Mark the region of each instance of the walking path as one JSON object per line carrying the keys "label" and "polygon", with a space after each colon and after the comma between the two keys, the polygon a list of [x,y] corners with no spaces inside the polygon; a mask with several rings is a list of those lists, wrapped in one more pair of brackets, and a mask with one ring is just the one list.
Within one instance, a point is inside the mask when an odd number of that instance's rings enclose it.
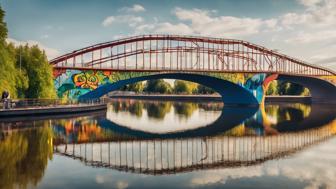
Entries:
{"label": "walking path", "polygon": [[103,103],[98,103],[100,104],[79,104],[67,105],[47,106],[39,106],[23,108],[5,109],[1,109],[0,112],[0,118],[4,117],[15,116],[24,116],[45,115],[66,114],[71,114],[78,113],[94,111],[103,110],[107,109],[107,105]]}

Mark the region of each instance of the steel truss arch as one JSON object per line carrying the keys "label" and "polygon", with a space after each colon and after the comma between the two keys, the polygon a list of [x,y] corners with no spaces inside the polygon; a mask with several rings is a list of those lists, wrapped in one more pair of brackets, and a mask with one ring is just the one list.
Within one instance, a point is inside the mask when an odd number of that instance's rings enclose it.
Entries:
{"label": "steel truss arch", "polygon": [[98,44],[77,50],[54,59],[49,62],[56,69],[86,69],[132,71],[174,72],[178,71],[183,72],[218,72],[263,73],[274,73],[292,75],[315,76],[336,76],[335,72],[331,70],[307,63],[261,46],[240,40],[214,38],[171,35],[142,35]]}

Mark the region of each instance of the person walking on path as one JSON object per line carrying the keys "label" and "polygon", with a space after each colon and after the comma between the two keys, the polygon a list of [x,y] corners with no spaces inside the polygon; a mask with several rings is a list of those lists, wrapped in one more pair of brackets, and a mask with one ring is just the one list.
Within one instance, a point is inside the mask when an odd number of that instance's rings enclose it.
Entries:
{"label": "person walking on path", "polygon": [[10,107],[10,95],[8,91],[6,89],[4,92],[3,90],[2,97],[3,98],[1,98],[3,102],[3,108],[5,109],[9,109]]}

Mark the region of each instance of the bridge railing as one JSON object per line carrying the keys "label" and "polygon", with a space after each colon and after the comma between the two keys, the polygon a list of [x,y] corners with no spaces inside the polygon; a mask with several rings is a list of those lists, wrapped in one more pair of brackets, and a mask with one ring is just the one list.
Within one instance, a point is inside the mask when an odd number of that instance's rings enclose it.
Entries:
{"label": "bridge railing", "polygon": [[0,103],[0,111],[4,110],[13,109],[20,109],[39,108],[52,107],[71,106],[75,106],[93,104],[98,104],[105,103],[106,99],[87,99],[79,101],[80,100],[74,99],[8,99],[6,103],[3,99]]}

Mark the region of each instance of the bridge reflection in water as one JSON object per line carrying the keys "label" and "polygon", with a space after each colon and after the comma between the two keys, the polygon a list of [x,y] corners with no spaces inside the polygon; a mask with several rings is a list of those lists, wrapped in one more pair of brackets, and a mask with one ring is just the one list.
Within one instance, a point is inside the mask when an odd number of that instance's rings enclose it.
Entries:
{"label": "bridge reflection in water", "polygon": [[336,132],[336,120],[322,127],[296,132],[288,133],[282,133],[277,135],[263,136],[244,136],[240,137],[223,135],[219,136],[199,138],[177,139],[157,139],[147,140],[119,141],[111,142],[72,144],[62,144],[54,146],[54,152],[57,154],[77,159],[89,166],[98,167],[103,167],[122,171],[147,174],[172,174],[180,172],[186,172],[201,169],[211,169],[231,167],[255,165],[269,160],[283,157],[299,151],[307,147],[317,144],[334,136]]}
{"label": "bridge reflection in water", "polygon": [[[295,104],[280,105],[276,104],[267,105],[256,112],[248,111],[251,115],[236,108],[224,107],[220,104],[199,104],[177,103],[165,104],[153,102],[129,101],[118,101],[112,104],[108,112],[99,112],[94,115],[81,115],[77,117],[40,117],[30,121],[22,119],[14,121],[7,119],[0,122],[0,151],[5,153],[0,154],[0,162],[15,161],[10,165],[24,165],[21,160],[13,158],[23,154],[28,159],[43,163],[39,172],[43,173],[48,161],[54,154],[64,156],[78,160],[87,166],[108,168],[127,172],[156,175],[177,173],[203,169],[217,169],[242,166],[250,166],[260,164],[268,160],[279,159],[300,151],[306,148],[332,138],[336,133],[335,107]],[[186,119],[192,119],[195,113],[199,118],[203,115],[212,115],[213,120],[204,127],[190,127],[191,130],[179,130],[175,133],[148,133],[144,130],[140,130],[135,126],[119,123],[115,116],[107,116],[112,113],[124,112],[123,116],[128,119],[133,116],[148,117],[147,122],[159,128],[164,120],[182,120],[184,125]],[[20,144],[20,138],[25,139],[28,145]],[[10,154],[16,148],[16,154],[5,156],[1,154]],[[13,184],[16,176],[11,172]],[[204,111],[213,112],[210,114],[200,114]],[[134,118],[134,124],[141,126]],[[29,150],[35,153],[22,153]],[[151,111],[161,112],[153,115]],[[182,115],[179,119],[172,119]]]}

